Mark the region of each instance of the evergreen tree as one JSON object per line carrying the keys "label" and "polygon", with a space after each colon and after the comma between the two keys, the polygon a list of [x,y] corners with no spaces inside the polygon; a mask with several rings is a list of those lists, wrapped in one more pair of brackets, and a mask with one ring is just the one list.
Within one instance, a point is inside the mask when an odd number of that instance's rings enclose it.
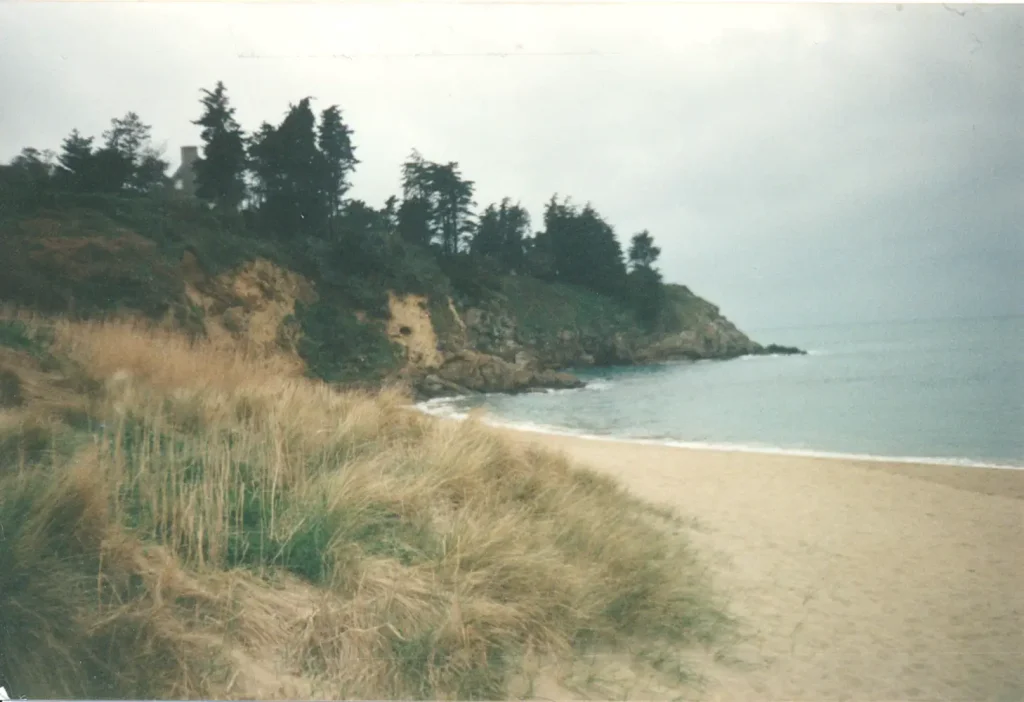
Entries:
{"label": "evergreen tree", "polygon": [[664,289],[661,274],[654,266],[660,254],[660,248],[654,245],[653,240],[648,231],[644,230],[632,237],[628,254],[630,271],[628,281],[629,295],[639,318],[648,325],[653,325],[659,316],[664,304]]}
{"label": "evergreen tree", "polygon": [[576,211],[567,197],[564,202],[559,202],[556,193],[551,199],[546,206],[544,214],[544,228],[545,241],[550,258],[551,272],[555,277],[567,280],[573,279],[573,251],[579,249],[581,244],[575,227]]}
{"label": "evergreen tree", "polygon": [[622,249],[612,226],[598,214],[594,208],[588,204],[579,215],[579,225],[584,248],[579,252],[577,259],[580,263],[579,272],[583,284],[597,291],[614,296],[620,296],[625,293],[626,271]]}
{"label": "evergreen tree", "polygon": [[390,233],[398,231],[398,223],[399,201],[396,196],[389,196],[381,213],[387,230]]}
{"label": "evergreen tree", "polygon": [[431,215],[431,209],[429,201],[424,198],[416,196],[404,199],[398,209],[397,216],[397,227],[401,238],[412,244],[428,247],[432,239],[432,232],[430,227]]}
{"label": "evergreen tree", "polygon": [[554,260],[549,237],[546,232],[542,231],[536,233],[534,237],[524,242],[524,269],[527,274],[542,280],[554,280],[556,276]]}
{"label": "evergreen tree", "polygon": [[452,256],[460,252],[464,239],[472,233],[474,226],[472,213],[474,185],[472,181],[464,180],[459,172],[457,163],[450,162],[442,166],[432,163],[431,180],[436,196],[437,206],[436,210],[437,222],[436,228],[444,255]]}
{"label": "evergreen tree", "polygon": [[129,112],[121,119],[114,118],[111,122],[111,127],[103,133],[106,147],[117,152],[127,161],[134,165],[141,160],[144,147],[149,143],[151,127],[143,123],[135,112]]}
{"label": "evergreen tree", "polygon": [[292,105],[281,124],[277,127],[264,123],[250,142],[250,156],[256,182],[256,194],[264,224],[278,236],[305,236],[324,233],[327,229],[328,205],[323,186],[326,169],[324,158],[317,146],[316,119],[310,107],[311,98],[305,98],[297,104]]}
{"label": "evergreen tree", "polygon": [[347,200],[339,217],[342,224],[341,228],[346,238],[366,239],[376,236],[385,236],[388,232],[388,219],[385,211],[378,210],[368,205],[363,200]]}
{"label": "evergreen tree", "polygon": [[330,106],[322,112],[318,141],[318,146],[323,158],[323,190],[325,194],[329,220],[333,222],[341,213],[345,194],[349,188],[348,177],[358,163],[354,153],[354,147],[351,140],[352,130],[343,122],[340,110],[337,106]]}
{"label": "evergreen tree", "polygon": [[54,162],[54,154],[49,151],[41,151],[33,147],[26,147],[11,162],[11,166],[20,171],[24,176],[26,180],[34,183],[41,184],[49,180],[56,169]]}
{"label": "evergreen tree", "polygon": [[153,149],[145,149],[139,162],[134,169],[132,179],[132,186],[137,192],[148,193],[170,185],[170,178],[166,175],[169,164],[166,160],[162,159],[157,151]]}
{"label": "evergreen tree", "polygon": [[589,204],[581,210],[571,204],[568,199],[560,203],[555,195],[549,202],[545,211],[545,231],[550,248],[554,274],[559,280],[584,286],[601,293],[620,296],[624,291],[626,271],[621,249],[612,227]]}
{"label": "evergreen tree", "polygon": [[223,209],[236,210],[245,198],[245,182],[244,177],[246,165],[245,137],[234,117],[235,109],[230,106],[223,82],[218,81],[213,91],[203,89],[201,103],[204,109],[203,115],[192,123],[202,127],[201,138],[204,143],[203,156],[195,161],[196,195],[200,198],[214,203]]}
{"label": "evergreen tree", "polygon": [[0,166],[0,194],[26,196],[30,197],[52,186],[57,168],[55,162],[55,155],[49,151],[41,151],[35,148],[26,147],[6,166]]}
{"label": "evergreen tree", "polygon": [[133,166],[119,151],[109,146],[104,146],[96,151],[94,155],[94,165],[92,181],[89,190],[106,193],[119,193],[126,189],[132,175]]}
{"label": "evergreen tree", "polygon": [[503,237],[500,215],[497,206],[491,203],[485,209],[479,219],[478,226],[471,245],[471,250],[473,254],[499,259],[502,247]]}
{"label": "evergreen tree", "polygon": [[661,252],[660,248],[654,245],[653,239],[646,229],[632,237],[628,254],[629,266],[631,271],[640,268],[645,268],[652,269]]}
{"label": "evergreen tree", "polygon": [[520,204],[511,204],[510,198],[504,198],[500,205],[490,204],[480,217],[471,245],[472,252],[495,260],[503,271],[522,272],[525,261],[525,247],[529,226],[529,215]]}
{"label": "evergreen tree", "polygon": [[430,244],[433,235],[432,226],[434,206],[430,182],[430,169],[418,151],[413,150],[410,156],[402,165],[402,191],[403,197],[397,211],[397,226],[400,236],[407,242],[426,247]]}
{"label": "evergreen tree", "polygon": [[57,177],[62,187],[74,191],[83,192],[89,190],[94,184],[96,176],[96,161],[93,149],[93,137],[83,137],[76,128],[62,143],[61,152],[58,158],[59,164]]}
{"label": "evergreen tree", "polygon": [[158,152],[150,146],[151,127],[143,123],[136,113],[128,112],[124,118],[112,120],[110,129],[103,133],[104,145],[95,155],[95,173],[94,184],[96,189],[108,192],[118,192],[124,190],[142,193],[149,192],[166,182],[166,170],[169,164],[160,158]]}
{"label": "evergreen tree", "polygon": [[431,177],[431,169],[432,165],[425,161],[420,153],[414,149],[402,167],[402,177],[403,199],[408,200],[418,199],[429,202],[432,196]]}
{"label": "evergreen tree", "polygon": [[323,155],[317,147],[316,131],[316,119],[310,105],[311,99],[305,98],[292,107],[275,134],[280,140],[278,153],[287,194],[290,200],[292,220],[296,230],[306,233],[322,232],[327,222],[327,199],[323,188],[324,174],[327,170]]}
{"label": "evergreen tree", "polygon": [[276,146],[276,127],[264,121],[258,130],[248,138],[246,145],[251,181],[249,192],[251,203],[255,210],[262,210],[265,206],[272,193],[280,188],[279,179],[279,174],[276,170],[277,158],[275,154]]}
{"label": "evergreen tree", "polygon": [[472,214],[474,183],[462,178],[457,162],[450,162],[443,165],[426,161],[415,149],[402,167],[403,202],[399,210],[399,229],[405,239],[416,244],[429,244],[437,241],[442,255],[453,256],[461,250],[463,241],[473,230],[474,226]]}

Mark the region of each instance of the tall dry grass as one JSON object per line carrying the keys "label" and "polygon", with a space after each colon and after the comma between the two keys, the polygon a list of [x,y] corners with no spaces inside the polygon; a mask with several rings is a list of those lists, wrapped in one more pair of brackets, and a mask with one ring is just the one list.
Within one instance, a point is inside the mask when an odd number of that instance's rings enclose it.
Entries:
{"label": "tall dry grass", "polygon": [[[16,447],[0,454],[0,674],[14,693],[31,696],[149,697],[502,698],[525,653],[563,659],[595,646],[635,646],[672,652],[685,645],[710,642],[729,626],[703,570],[666,516],[624,493],[613,481],[573,467],[557,456],[511,444],[477,422],[447,423],[418,415],[399,390],[346,394],[298,376],[290,363],[217,348],[137,323],[53,322],[51,352],[92,380],[88,429],[56,424],[21,407],[18,422],[0,423],[0,442]],[[32,432],[52,449],[27,452],[23,439]]]}

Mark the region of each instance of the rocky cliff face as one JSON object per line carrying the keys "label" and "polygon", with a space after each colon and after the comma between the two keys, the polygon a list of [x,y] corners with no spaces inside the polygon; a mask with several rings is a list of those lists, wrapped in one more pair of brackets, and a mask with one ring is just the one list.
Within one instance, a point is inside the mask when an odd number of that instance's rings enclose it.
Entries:
{"label": "rocky cliff face", "polygon": [[477,345],[482,316],[473,313],[461,314],[450,300],[440,306],[431,304],[424,296],[414,295],[401,296],[390,293],[389,298],[390,320],[388,326],[389,339],[404,350],[405,365],[395,374],[395,378],[410,383],[421,397],[433,397],[471,392],[521,392],[538,388],[564,388],[578,387],[583,384],[571,375],[539,366],[513,342],[504,345],[499,338],[496,344]]}
{"label": "rocky cliff face", "polygon": [[765,347],[750,339],[720,313],[719,309],[681,286],[668,286],[665,315],[654,331],[640,330],[630,313],[609,300],[562,286],[510,281],[504,293],[482,302],[466,302],[449,308],[456,321],[449,345],[453,350],[437,368],[421,375],[415,384],[423,395],[434,396],[470,391],[487,392],[517,392],[539,387],[578,387],[580,381],[561,370],[597,365],[627,365],[677,359],[725,359],[752,354],[777,353],[801,353],[796,349],[774,346]]}

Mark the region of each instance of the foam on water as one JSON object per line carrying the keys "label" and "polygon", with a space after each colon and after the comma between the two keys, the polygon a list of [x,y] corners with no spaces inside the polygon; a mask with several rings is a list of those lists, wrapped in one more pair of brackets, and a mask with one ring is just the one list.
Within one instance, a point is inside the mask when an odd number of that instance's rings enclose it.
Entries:
{"label": "foam on water", "polygon": [[[1015,470],[1024,470],[1024,466],[973,461],[965,459],[940,457],[890,456],[785,448],[767,445],[739,444],[693,441],[684,441],[660,437],[643,437],[624,435],[601,435],[574,430],[569,428],[524,421],[502,420],[485,413],[480,420],[485,424],[494,427],[596,441],[672,447],[706,451],[746,453],[887,463],[918,464],[979,468]],[[469,413],[460,411],[454,406],[463,396],[426,401],[415,405],[416,409],[428,415],[461,421],[469,419]]]}

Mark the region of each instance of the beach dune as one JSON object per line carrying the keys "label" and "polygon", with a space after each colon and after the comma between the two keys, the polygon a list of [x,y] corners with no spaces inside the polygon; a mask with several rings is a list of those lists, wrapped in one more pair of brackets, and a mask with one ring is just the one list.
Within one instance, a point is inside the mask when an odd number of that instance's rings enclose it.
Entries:
{"label": "beach dune", "polygon": [[691,521],[692,539],[714,565],[717,580],[742,623],[744,638],[729,651],[730,664],[708,664],[706,694],[714,700],[1024,700],[1024,471],[891,463],[688,449],[501,430],[511,437],[566,453],[573,460],[621,480],[636,495],[674,508]]}

